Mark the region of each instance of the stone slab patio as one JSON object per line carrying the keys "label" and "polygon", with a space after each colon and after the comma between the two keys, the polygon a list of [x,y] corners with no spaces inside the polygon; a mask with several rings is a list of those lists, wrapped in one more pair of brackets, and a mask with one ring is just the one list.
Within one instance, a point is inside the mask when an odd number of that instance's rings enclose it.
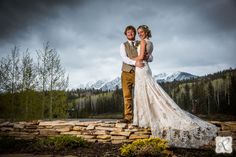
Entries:
{"label": "stone slab patio", "polygon": [[[18,122],[0,121],[0,135],[6,135],[15,137],[17,139],[29,139],[29,140],[38,138],[42,138],[50,136],[55,136],[67,134],[72,135],[83,138],[90,142],[106,142],[114,144],[129,143],[137,139],[142,139],[151,137],[151,132],[149,128],[142,128],[134,126],[130,124],[120,123],[115,119],[69,119],[65,120],[55,120],[51,121],[43,120],[38,120],[26,122],[24,121]],[[220,130],[217,136],[232,136],[233,140],[233,149],[236,150],[236,121],[229,121],[225,122],[215,121],[208,121],[211,123],[216,125]],[[205,148],[215,149],[215,141],[213,141]]]}

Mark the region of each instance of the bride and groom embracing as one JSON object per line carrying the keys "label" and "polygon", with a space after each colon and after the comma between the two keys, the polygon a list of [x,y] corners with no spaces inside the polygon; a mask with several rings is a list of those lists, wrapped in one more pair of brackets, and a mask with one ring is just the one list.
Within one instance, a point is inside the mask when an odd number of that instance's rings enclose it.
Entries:
{"label": "bride and groom embracing", "polygon": [[153,45],[150,40],[151,36],[151,31],[147,25],[140,25],[137,30],[140,40],[140,41],[135,40],[136,32],[135,26],[126,26],[124,33],[128,40],[120,45],[120,53],[123,62],[121,78],[124,102],[124,119],[120,120],[120,122],[131,123],[134,125],[145,128],[150,127],[153,137],[157,137],[166,139],[170,146],[189,148],[197,148],[207,144],[215,138],[217,134],[218,128],[214,125],[203,120],[181,109],[152,77],[152,72],[147,62],[152,62],[153,58],[152,53],[153,49]]}

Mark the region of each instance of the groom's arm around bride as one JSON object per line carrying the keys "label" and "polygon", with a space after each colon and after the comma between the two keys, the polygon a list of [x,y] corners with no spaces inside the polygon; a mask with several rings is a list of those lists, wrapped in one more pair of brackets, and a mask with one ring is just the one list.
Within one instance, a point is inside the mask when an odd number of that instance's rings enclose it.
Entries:
{"label": "groom's arm around bride", "polygon": [[[121,44],[120,49],[120,54],[122,58],[123,63],[122,64],[122,70],[121,79],[122,87],[124,102],[124,119],[119,122],[124,122],[128,123],[132,121],[133,117],[133,95],[132,93],[134,85],[135,79],[135,67],[139,67],[140,68],[144,66],[144,63],[137,61],[133,60],[134,58],[138,56],[137,48],[139,43],[140,42],[135,40],[136,33],[136,29],[132,26],[127,26],[125,29],[124,33],[127,39],[127,41]],[[149,62],[153,60],[153,59],[152,55],[148,56],[147,54],[145,57]]]}

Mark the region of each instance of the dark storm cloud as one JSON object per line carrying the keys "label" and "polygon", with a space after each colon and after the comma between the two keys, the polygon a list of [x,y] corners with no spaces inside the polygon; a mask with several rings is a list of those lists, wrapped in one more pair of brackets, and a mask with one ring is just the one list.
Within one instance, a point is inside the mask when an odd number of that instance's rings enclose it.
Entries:
{"label": "dark storm cloud", "polygon": [[113,78],[120,75],[121,59],[119,55],[119,44],[126,40],[122,30],[130,23],[136,27],[142,24],[147,24],[151,28],[153,37],[152,40],[154,44],[154,61],[151,65],[154,75],[160,72],[182,70],[196,74],[203,74],[216,71],[223,68],[236,67],[235,59],[236,25],[236,1],[232,0],[148,0],[86,0],[79,1],[75,0],[65,1],[67,0],[2,0],[0,4],[0,57],[4,56],[13,45],[19,45],[25,48],[29,48],[32,53],[36,49],[40,49],[45,41],[50,41],[52,47],[56,48],[60,54],[65,67],[70,74],[71,83],[75,86],[91,79],[99,79],[106,76]]}
{"label": "dark storm cloud", "polygon": [[68,3],[64,0],[1,0],[0,3],[0,40],[5,40],[11,38],[15,38],[17,33],[24,34],[19,32],[21,32],[28,33],[26,32],[32,28],[30,27],[35,24],[39,24],[40,22],[45,20],[46,17],[47,19],[54,18],[58,18],[58,12],[61,7],[67,7],[72,8],[76,5],[73,4],[79,5],[82,4],[80,1],[70,0],[70,3]]}
{"label": "dark storm cloud", "polygon": [[204,18],[205,18],[206,22],[208,21],[213,27],[220,30],[231,31],[235,31],[236,23],[236,1],[234,0],[218,0],[216,1],[205,1],[205,5],[204,3],[202,10],[204,11],[200,11],[201,16]]}
{"label": "dark storm cloud", "polygon": [[[48,19],[58,19],[63,14],[65,14],[65,21],[69,20],[71,23],[71,19],[76,19],[76,17],[66,17],[66,15],[70,15],[77,12],[81,14],[82,21],[80,22],[80,26],[84,24],[83,28],[92,29],[93,25],[88,25],[90,20],[99,20],[99,15],[106,15],[108,20],[107,24],[112,26],[109,22],[109,15],[113,15],[113,18],[119,18],[122,11],[127,19],[139,20],[144,18],[155,19],[154,17],[162,16],[166,20],[168,21],[169,16],[176,16],[181,15],[183,19],[184,17],[190,14],[196,14],[193,18],[200,18],[209,25],[213,29],[224,31],[231,31],[235,32],[236,22],[236,1],[232,0],[191,0],[173,1],[175,0],[161,1],[128,1],[82,1],[72,0],[68,1],[62,0],[0,0],[0,39],[5,40],[9,38],[14,38],[18,33],[23,34],[28,31],[30,31],[35,24],[40,25],[40,22],[43,22]],[[83,9],[83,5],[84,3],[91,6],[89,10]],[[181,28],[185,30],[185,26]],[[175,27],[180,29],[178,26]],[[73,10],[73,12],[69,11]]]}

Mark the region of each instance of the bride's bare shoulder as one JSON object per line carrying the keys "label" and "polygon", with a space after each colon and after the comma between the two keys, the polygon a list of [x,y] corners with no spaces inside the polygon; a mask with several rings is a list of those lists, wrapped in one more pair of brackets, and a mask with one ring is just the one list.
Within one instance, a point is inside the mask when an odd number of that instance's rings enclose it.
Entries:
{"label": "bride's bare shoulder", "polygon": [[142,44],[146,44],[146,40],[142,39],[141,39],[140,43]]}

